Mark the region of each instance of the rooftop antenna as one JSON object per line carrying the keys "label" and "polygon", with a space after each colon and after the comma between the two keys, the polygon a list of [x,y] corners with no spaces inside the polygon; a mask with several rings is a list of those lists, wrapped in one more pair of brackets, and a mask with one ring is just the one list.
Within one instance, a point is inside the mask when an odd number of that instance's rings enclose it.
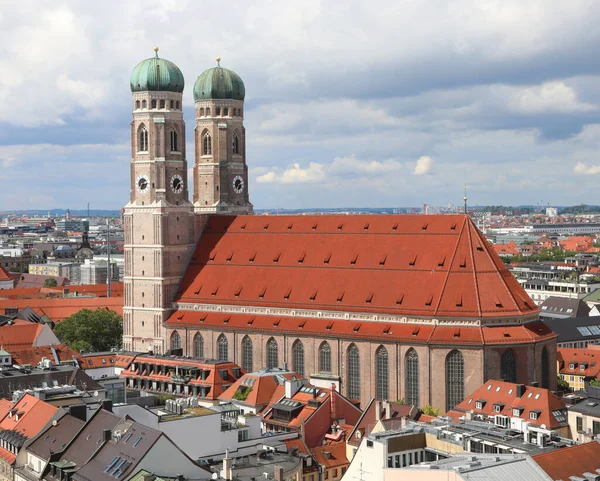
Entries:
{"label": "rooftop antenna", "polygon": [[468,185],[465,184],[464,189],[464,199],[463,197],[464,203],[464,213],[466,216],[468,212],[467,203],[468,198],[467,197],[467,193]]}
{"label": "rooftop antenna", "polygon": [[110,230],[109,219],[106,220],[107,230],[107,297],[110,298],[111,296],[111,271],[110,248]]}

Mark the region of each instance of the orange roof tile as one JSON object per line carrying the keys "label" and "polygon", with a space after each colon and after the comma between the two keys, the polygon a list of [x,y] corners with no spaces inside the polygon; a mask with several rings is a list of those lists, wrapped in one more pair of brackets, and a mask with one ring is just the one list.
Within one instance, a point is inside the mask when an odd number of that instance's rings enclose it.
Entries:
{"label": "orange roof tile", "polygon": [[64,297],[60,298],[24,299],[9,300],[0,299],[0,314],[2,314],[6,308],[16,308],[20,310],[30,306],[37,314],[46,315],[54,322],[62,321],[67,317],[78,312],[83,309],[89,309],[94,310],[98,308],[104,308],[112,310],[122,315],[123,311],[123,297],[96,297],[92,298],[82,297]]}
{"label": "orange roof tile", "polygon": [[86,369],[90,369],[110,367],[115,365],[117,356],[117,353],[109,353],[111,354],[104,353],[106,354],[82,355],[81,358],[81,368],[85,370]]}
{"label": "orange roof tile", "polygon": [[310,450],[317,463],[328,468],[333,468],[343,466],[347,466],[349,462],[346,456],[346,446],[345,442],[339,442],[328,445],[313,448]]}
{"label": "orange roof tile", "polygon": [[446,344],[450,342],[468,345],[481,345],[530,343],[553,338],[558,336],[538,320],[518,326],[468,326],[452,327],[443,325],[413,324],[396,322],[392,323],[360,321],[360,322],[322,318],[299,318],[295,317],[257,316],[246,314],[211,313],[188,311],[175,311],[166,322],[167,326],[174,329],[195,326],[206,329],[217,329],[221,331],[252,332],[265,332],[298,334],[361,340],[366,338],[388,342],[406,341],[415,344]]}
{"label": "orange roof tile", "polygon": [[588,472],[595,473],[600,466],[600,443],[593,441],[592,442],[550,451],[545,453],[532,456],[532,459],[554,480],[569,480],[571,476],[576,476],[585,479],[583,473]]}
{"label": "orange roof tile", "polygon": [[[54,355],[51,346],[30,346],[32,347],[18,348],[11,348],[9,351],[15,363],[20,364],[30,364],[34,365],[39,363],[44,357],[53,361],[54,363]],[[78,352],[71,349],[67,346],[63,344],[58,344],[53,347],[60,361],[72,361],[74,357],[78,359],[80,355]]]}
{"label": "orange roof tile", "polygon": [[251,386],[250,391],[244,401],[235,401],[239,403],[257,408],[261,408],[267,406],[272,399],[277,389],[280,385],[277,379],[277,375],[287,379],[299,379],[302,377],[295,373],[289,373],[273,372],[270,376],[268,372],[258,374],[248,373],[244,375],[228,388],[224,393],[219,396],[219,400],[224,401],[229,401],[233,400],[235,394],[241,386]]}
{"label": "orange roof tile", "polygon": [[[545,425],[549,429],[555,429],[566,425],[566,407],[563,400],[547,389],[538,387],[525,386],[523,395],[518,397],[517,384],[493,380],[489,380],[455,407],[453,411],[464,412],[473,411],[474,415],[494,416],[498,414],[504,414],[510,417],[516,417],[512,410],[516,408],[521,408],[519,417],[526,420],[534,425]],[[554,413],[556,411],[564,412],[565,421],[558,421]],[[539,411],[536,421],[530,418],[530,412]],[[484,401],[481,408],[477,407],[477,401]],[[495,411],[494,405],[501,405],[500,411]]]}
{"label": "orange roof tile", "polygon": [[30,438],[34,436],[49,422],[53,415],[57,412],[58,408],[43,401],[29,394],[25,394],[14,406],[12,410],[0,422],[0,429],[16,431]]}
{"label": "orange roof tile", "polygon": [[0,281],[11,281],[12,279],[12,278],[6,270],[1,266],[0,267]]}
{"label": "orange roof tile", "polygon": [[470,219],[465,215],[330,216],[215,216],[210,218],[192,259],[176,297],[178,302],[230,304],[388,313],[432,317],[512,317],[538,313],[538,309]]}
{"label": "orange roof tile", "polygon": [[[557,360],[559,363],[559,372],[562,374],[576,375],[597,378],[600,372],[600,354],[596,350],[588,349],[566,348],[559,348],[557,351]],[[570,369],[570,365],[574,365],[574,369]]]}
{"label": "orange roof tile", "polygon": [[12,349],[27,348],[32,346],[44,328],[44,324],[39,324],[23,320],[16,319],[10,324],[8,323],[0,326],[0,343],[7,351],[11,352]]}

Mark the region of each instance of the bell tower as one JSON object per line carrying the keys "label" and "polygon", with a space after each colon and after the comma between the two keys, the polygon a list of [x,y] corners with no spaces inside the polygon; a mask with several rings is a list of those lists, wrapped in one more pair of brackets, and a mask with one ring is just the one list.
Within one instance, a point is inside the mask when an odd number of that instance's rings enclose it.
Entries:
{"label": "bell tower", "polygon": [[246,160],[245,128],[243,124],[245,89],[242,79],[234,72],[220,66],[220,58],[217,58],[217,66],[207,70],[200,75],[194,84],[194,94],[196,118],[195,137],[194,191],[193,196],[195,214],[217,214],[236,215],[253,213],[253,207],[249,200],[248,183],[248,171]]}
{"label": "bell tower", "polygon": [[172,301],[195,246],[193,207],[188,198],[185,129],[182,110],[183,74],[175,64],[159,57],[157,47],[154,57],[144,60],[135,67],[131,77],[133,117],[131,132],[130,201],[125,207],[124,220],[125,239],[124,316],[124,328],[123,345],[125,350],[164,352],[171,348],[165,344],[165,331],[163,324],[172,310]]}

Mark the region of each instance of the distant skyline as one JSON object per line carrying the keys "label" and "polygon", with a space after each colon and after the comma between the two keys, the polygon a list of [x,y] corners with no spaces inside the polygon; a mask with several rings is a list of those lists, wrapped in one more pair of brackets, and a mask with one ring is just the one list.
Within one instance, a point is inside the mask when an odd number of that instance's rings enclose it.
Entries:
{"label": "distant skyline", "polygon": [[5,38],[0,50],[0,210],[59,208],[85,210],[89,201],[94,209],[120,209],[129,199],[129,183],[131,100],[128,77],[136,64],[160,48],[159,55],[176,63],[185,75],[184,104],[189,155],[193,155],[193,84],[197,76],[222,56],[222,65],[239,73],[247,88],[245,116],[251,200],[256,208],[331,208],[347,206],[384,207],[461,204],[466,183],[470,203],[479,205],[598,204],[597,186],[600,180],[600,65],[595,58],[600,44],[600,11],[593,1],[443,0],[348,2],[308,0],[296,2],[265,1],[216,3],[171,0],[84,2],[73,1],[17,3],[0,0],[0,26]]}

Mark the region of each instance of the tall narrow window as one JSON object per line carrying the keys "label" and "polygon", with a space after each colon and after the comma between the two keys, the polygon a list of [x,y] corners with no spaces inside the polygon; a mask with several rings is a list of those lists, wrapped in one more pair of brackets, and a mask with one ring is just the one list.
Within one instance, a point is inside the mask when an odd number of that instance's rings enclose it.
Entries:
{"label": "tall narrow window", "polygon": [[210,116],[211,115],[211,111],[210,108],[207,107],[206,110],[206,116]]}
{"label": "tall narrow window", "polygon": [[151,109],[156,109],[157,105],[157,101],[154,99],[152,100],[151,101]]}
{"label": "tall narrow window", "polygon": [[176,101],[176,109],[179,110],[180,108],[180,102],[178,101]]}
{"label": "tall narrow window", "polygon": [[146,100],[142,100],[142,109],[146,109],[147,107],[147,102]]}
{"label": "tall narrow window", "polygon": [[145,126],[145,125],[142,124],[139,129],[138,151],[143,152],[147,152],[148,150],[148,132]]}
{"label": "tall narrow window", "polygon": [[375,355],[376,379],[376,399],[381,400],[388,400],[389,396],[388,369],[389,371],[388,362],[388,352],[384,346],[380,346],[377,350]]}
{"label": "tall narrow window", "polygon": [[172,333],[171,338],[171,348],[172,350],[181,348],[181,338],[178,332],[176,332],[176,331]]}
{"label": "tall narrow window", "polygon": [[274,338],[270,338],[267,344],[267,368],[273,369],[278,367],[278,346],[277,342]]}
{"label": "tall narrow window", "polygon": [[178,138],[177,133],[175,129],[172,129],[170,133],[170,143],[171,149],[169,149],[173,152],[177,152],[178,150]]}
{"label": "tall narrow window", "polygon": [[170,100],[170,109],[174,109],[174,106],[175,104],[173,100]]}
{"label": "tall narrow window", "polygon": [[204,116],[204,108],[201,108],[200,111],[200,116]]}
{"label": "tall narrow window", "polygon": [[237,134],[234,134],[233,139],[233,154],[239,154],[239,138]]}
{"label": "tall narrow window", "polygon": [[292,346],[292,350],[293,370],[297,373],[302,377],[304,377],[304,349],[303,344],[300,340],[296,340]]}
{"label": "tall narrow window", "polygon": [[217,342],[218,358],[219,361],[227,361],[228,359],[228,341],[225,335],[221,334],[218,338]]}
{"label": "tall narrow window", "polygon": [[319,346],[319,372],[324,373],[331,374],[331,349],[329,344],[325,341]]}
{"label": "tall narrow window", "polygon": [[447,355],[446,362],[446,411],[453,409],[458,404],[464,400],[464,360],[461,352],[457,350],[453,350]]}
{"label": "tall narrow window", "polygon": [[203,155],[211,155],[212,153],[212,148],[211,137],[207,132],[204,136],[203,141]]}
{"label": "tall narrow window", "polygon": [[248,373],[253,371],[253,347],[252,340],[247,336],[245,336],[242,341],[242,368]]}
{"label": "tall narrow window", "polygon": [[419,391],[419,365],[418,356],[415,350],[412,348],[407,351],[405,359],[406,401],[410,405],[420,406]]}
{"label": "tall narrow window", "polygon": [[348,348],[347,353],[347,395],[349,399],[360,399],[360,358],[358,349],[355,344],[351,344]]}
{"label": "tall narrow window", "polygon": [[511,349],[507,349],[503,354],[501,358],[501,364],[500,379],[512,383],[516,383],[516,361],[514,353]]}
{"label": "tall narrow window", "polygon": [[549,388],[549,357],[547,349],[545,345],[542,350],[541,359],[541,371],[542,369],[541,377],[542,375],[541,382],[541,388]]}
{"label": "tall narrow window", "polygon": [[136,110],[140,109],[140,102],[138,99],[135,104],[135,106]]}
{"label": "tall narrow window", "polygon": [[204,358],[204,340],[201,334],[200,333],[196,333],[194,337],[194,357],[199,359]]}
{"label": "tall narrow window", "polygon": [[228,116],[229,112],[228,113],[228,109],[226,106],[223,110],[223,116]]}
{"label": "tall narrow window", "polygon": [[159,105],[160,105],[160,109],[164,109],[165,107],[165,100],[163,99],[161,99]]}

